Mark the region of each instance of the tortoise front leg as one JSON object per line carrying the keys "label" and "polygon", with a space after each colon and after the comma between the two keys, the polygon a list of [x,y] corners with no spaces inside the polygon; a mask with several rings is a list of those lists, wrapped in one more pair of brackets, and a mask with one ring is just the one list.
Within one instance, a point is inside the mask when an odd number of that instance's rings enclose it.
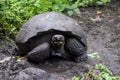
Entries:
{"label": "tortoise front leg", "polygon": [[83,61],[87,60],[87,53],[86,55],[87,51],[86,47],[84,47],[84,45],[74,38],[71,38],[67,40],[65,45],[65,49],[68,54],[70,54],[71,58],[75,60],[77,62]]}
{"label": "tortoise front leg", "polygon": [[43,61],[49,57],[49,47],[50,47],[48,43],[44,43],[40,45],[35,48],[30,52],[29,52],[27,56],[27,60],[33,63],[38,63]]}

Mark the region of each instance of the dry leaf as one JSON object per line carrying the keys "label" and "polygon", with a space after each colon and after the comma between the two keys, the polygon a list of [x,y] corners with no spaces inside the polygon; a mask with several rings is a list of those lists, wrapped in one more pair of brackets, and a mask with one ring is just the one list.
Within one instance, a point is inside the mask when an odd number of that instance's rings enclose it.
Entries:
{"label": "dry leaf", "polygon": [[25,60],[25,57],[18,57],[17,61]]}
{"label": "dry leaf", "polygon": [[94,18],[90,18],[93,22],[100,21],[101,21],[101,20],[100,16],[96,16],[95,20]]}
{"label": "dry leaf", "polygon": [[97,11],[97,13],[98,15],[102,14],[102,11]]}
{"label": "dry leaf", "polygon": [[5,57],[4,59],[0,61],[0,63],[5,63],[3,62],[8,61],[12,58],[10,57]]}

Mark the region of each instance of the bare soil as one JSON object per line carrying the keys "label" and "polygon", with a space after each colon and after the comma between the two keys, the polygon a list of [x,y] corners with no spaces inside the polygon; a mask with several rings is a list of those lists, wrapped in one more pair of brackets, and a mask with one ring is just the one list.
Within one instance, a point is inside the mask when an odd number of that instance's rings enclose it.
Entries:
{"label": "bare soil", "polygon": [[[13,58],[8,61],[4,62],[5,63],[0,63],[0,80],[31,80],[69,80],[74,76],[82,76],[82,74],[86,72],[90,69],[89,64],[91,67],[93,66],[98,63],[101,63],[108,67],[113,73],[115,75],[116,75],[120,76],[120,0],[113,0],[112,3],[109,4],[105,6],[97,7],[80,8],[80,14],[79,12],[78,16],[75,16],[72,18],[76,19],[83,28],[85,31],[87,39],[88,49],[88,54],[96,52],[98,52],[100,56],[100,60],[98,61],[94,59],[90,59],[89,57],[88,61],[84,62],[76,63],[72,61],[70,61],[55,59],[49,60],[39,64],[34,64],[30,63],[25,60],[21,61],[16,61],[16,58]],[[25,69],[30,67],[41,69],[47,72],[46,75],[49,75],[47,79],[37,79],[33,78],[37,74],[39,73],[34,73],[34,75],[33,77],[29,79],[25,77],[26,78],[21,78],[21,74],[19,73],[25,73]],[[5,44],[5,43],[4,40],[1,40],[0,45],[0,60],[4,59],[6,57],[10,56],[13,49],[11,48],[15,45],[12,45],[8,43]],[[30,69],[31,73],[32,71],[34,72],[35,71]],[[3,47],[5,46],[4,45],[8,47],[4,48]],[[27,75],[28,76],[28,73],[26,73]]]}

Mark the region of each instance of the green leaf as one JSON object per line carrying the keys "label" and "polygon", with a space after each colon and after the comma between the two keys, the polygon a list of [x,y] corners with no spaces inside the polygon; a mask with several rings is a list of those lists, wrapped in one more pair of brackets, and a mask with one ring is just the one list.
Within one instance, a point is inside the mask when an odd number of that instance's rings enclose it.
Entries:
{"label": "green leaf", "polygon": [[73,10],[77,13],[78,11],[79,13],[79,9],[77,8]]}
{"label": "green leaf", "polygon": [[80,77],[75,77],[75,76],[71,79],[74,80],[81,80]]}
{"label": "green leaf", "polygon": [[99,52],[94,52],[96,53],[86,54],[91,58],[99,59],[100,57],[98,53]]}
{"label": "green leaf", "polygon": [[105,4],[101,1],[97,1],[96,4],[97,5],[99,6]]}
{"label": "green leaf", "polygon": [[78,7],[78,5],[77,4],[73,4],[71,7],[71,9],[74,9]]}
{"label": "green leaf", "polygon": [[112,80],[112,78],[108,73],[102,72],[104,73],[100,76],[106,80]]}
{"label": "green leaf", "polygon": [[112,76],[112,80],[120,80],[120,76],[114,76],[113,78]]}
{"label": "green leaf", "polygon": [[73,11],[69,11],[67,12],[69,16],[72,16],[73,15]]}
{"label": "green leaf", "polygon": [[102,71],[110,74],[111,76],[112,74],[112,72],[105,66],[100,63],[101,64],[97,64],[95,67],[95,69],[97,69],[102,70]]}

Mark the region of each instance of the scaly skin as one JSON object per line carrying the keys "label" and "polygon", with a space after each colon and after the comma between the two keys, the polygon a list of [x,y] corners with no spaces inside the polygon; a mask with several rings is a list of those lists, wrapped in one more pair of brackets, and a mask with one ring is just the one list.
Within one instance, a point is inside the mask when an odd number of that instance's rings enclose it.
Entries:
{"label": "scaly skin", "polygon": [[49,44],[48,43],[44,43],[40,45],[35,48],[30,52],[29,52],[27,56],[27,60],[34,63],[38,63],[43,61],[48,58],[50,54],[49,53]]}
{"label": "scaly skin", "polygon": [[[40,45],[35,48],[30,52],[29,52],[27,56],[27,60],[34,63],[38,63],[43,61],[48,58],[52,56],[59,57],[61,57],[68,60],[75,60],[77,62],[83,61],[87,60],[87,56],[86,54],[87,50],[80,42],[73,38],[68,39],[65,44],[65,45],[60,46],[58,47],[54,46],[50,46],[49,43],[44,43]],[[51,52],[50,50],[51,48]]]}
{"label": "scaly skin", "polygon": [[77,40],[73,38],[71,38],[67,40],[65,45],[65,49],[68,54],[71,55],[71,59],[72,58],[77,62],[83,61],[87,60],[87,54],[86,56],[87,50],[78,40]]}

